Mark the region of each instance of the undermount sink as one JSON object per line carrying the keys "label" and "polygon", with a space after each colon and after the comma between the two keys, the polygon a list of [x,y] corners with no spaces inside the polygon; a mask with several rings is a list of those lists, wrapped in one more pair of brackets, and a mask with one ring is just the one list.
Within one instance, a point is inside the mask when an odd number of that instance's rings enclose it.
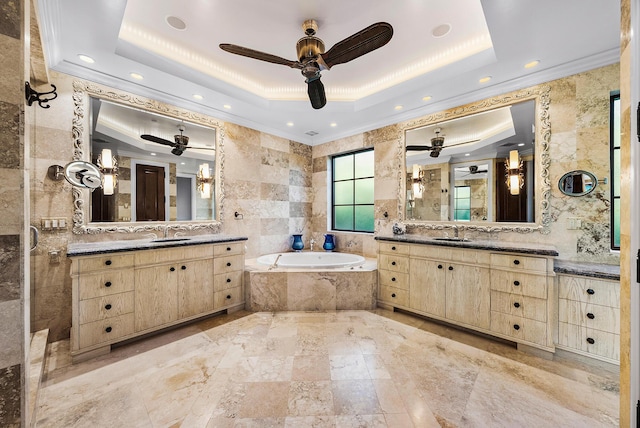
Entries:
{"label": "undermount sink", "polygon": [[186,241],[192,239],[188,237],[172,237],[170,238],[163,238],[153,239],[152,242],[173,242]]}
{"label": "undermount sink", "polygon": [[470,240],[471,239],[460,237],[435,237],[434,240],[444,241],[459,242],[469,242]]}

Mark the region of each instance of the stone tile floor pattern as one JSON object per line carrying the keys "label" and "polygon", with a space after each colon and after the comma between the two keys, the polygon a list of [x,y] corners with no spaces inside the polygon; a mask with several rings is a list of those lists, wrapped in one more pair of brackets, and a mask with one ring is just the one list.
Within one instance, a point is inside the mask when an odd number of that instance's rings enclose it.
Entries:
{"label": "stone tile floor pattern", "polygon": [[516,350],[513,345],[474,335],[409,315],[380,309],[373,311],[251,313],[245,312],[218,316],[114,348],[111,354],[71,365],[68,340],[50,344],[37,415],[37,427],[422,427],[597,427],[618,426],[618,367],[571,358],[555,356],[553,361]]}

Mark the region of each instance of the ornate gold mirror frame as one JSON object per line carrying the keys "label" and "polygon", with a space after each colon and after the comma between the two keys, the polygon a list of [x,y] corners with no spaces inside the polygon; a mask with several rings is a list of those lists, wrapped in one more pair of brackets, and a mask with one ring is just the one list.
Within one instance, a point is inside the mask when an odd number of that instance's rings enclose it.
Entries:
{"label": "ornate gold mirror frame", "polygon": [[215,188],[215,208],[218,219],[208,222],[179,221],[163,222],[133,222],[87,223],[90,195],[90,190],[73,187],[73,234],[128,233],[149,232],[170,229],[182,230],[186,231],[208,229],[212,231],[219,231],[224,215],[224,140],[225,130],[222,122],[214,118],[147,98],[88,82],[76,80],[73,84],[73,94],[74,110],[72,128],[74,149],[73,154],[73,161],[90,161],[90,137],[86,131],[90,119],[88,109],[90,97],[97,98],[163,115],[213,128],[216,130]]}
{"label": "ornate gold mirror frame", "polygon": [[[521,90],[443,111],[431,114],[402,124],[398,141],[398,151],[399,163],[397,207],[398,217],[407,227],[411,228],[429,230],[440,230],[452,228],[483,232],[507,232],[526,233],[539,232],[546,235],[550,230],[550,204],[551,186],[549,177],[551,128],[549,118],[550,86],[537,86],[532,88]],[[535,138],[536,142],[535,155],[535,172],[536,176],[535,191],[536,204],[535,209],[535,223],[461,222],[407,220],[405,215],[406,199],[406,172],[405,149],[405,135],[406,131],[473,114],[491,110],[528,100],[535,100]]]}

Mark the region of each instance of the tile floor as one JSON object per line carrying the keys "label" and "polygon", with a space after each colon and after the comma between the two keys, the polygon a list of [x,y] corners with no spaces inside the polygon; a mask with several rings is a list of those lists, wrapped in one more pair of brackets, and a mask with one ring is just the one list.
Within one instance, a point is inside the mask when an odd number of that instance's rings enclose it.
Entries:
{"label": "tile floor", "polygon": [[493,341],[408,315],[379,309],[374,311],[250,313],[244,312],[210,318],[178,329],[114,348],[111,354],[74,365],[70,363],[68,340],[50,344],[37,415],[37,427],[392,427],[595,427],[618,426],[618,372],[616,367],[556,356],[552,361],[518,351],[509,344]]}

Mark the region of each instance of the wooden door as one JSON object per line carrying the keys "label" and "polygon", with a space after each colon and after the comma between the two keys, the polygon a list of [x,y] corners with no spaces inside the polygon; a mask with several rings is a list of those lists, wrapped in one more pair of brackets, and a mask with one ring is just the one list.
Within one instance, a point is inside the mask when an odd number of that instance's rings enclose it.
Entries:
{"label": "wooden door", "polygon": [[446,318],[472,326],[489,330],[490,324],[490,269],[477,266],[446,263]]}
{"label": "wooden door", "polygon": [[419,259],[410,259],[410,267],[409,282],[410,286],[409,301],[409,306],[413,309],[442,317],[445,317],[445,263],[431,260]]}
{"label": "wooden door", "polygon": [[165,176],[165,172],[164,167],[147,165],[141,164],[137,164],[136,169],[136,221],[165,221],[165,188],[164,184]]}
{"label": "wooden door", "polygon": [[179,263],[137,269],[135,271],[135,332],[142,331],[169,323],[178,319],[178,281]]}
{"label": "wooden door", "polygon": [[185,318],[204,313],[213,310],[214,298],[213,271],[213,263],[211,259],[178,263],[179,274],[178,281],[178,318]]}

